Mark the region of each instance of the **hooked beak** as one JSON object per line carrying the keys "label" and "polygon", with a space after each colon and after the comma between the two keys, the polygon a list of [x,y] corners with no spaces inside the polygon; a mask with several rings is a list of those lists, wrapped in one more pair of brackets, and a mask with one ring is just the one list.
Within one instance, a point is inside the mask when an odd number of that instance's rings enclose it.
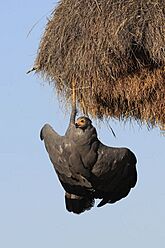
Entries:
{"label": "hooked beak", "polygon": [[79,125],[76,121],[75,123],[75,127],[78,128],[79,128]]}

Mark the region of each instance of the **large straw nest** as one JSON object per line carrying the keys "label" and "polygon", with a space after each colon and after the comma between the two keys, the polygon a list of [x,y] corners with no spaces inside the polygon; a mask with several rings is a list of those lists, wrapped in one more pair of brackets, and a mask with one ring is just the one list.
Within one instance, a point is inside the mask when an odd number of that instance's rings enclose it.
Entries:
{"label": "large straw nest", "polygon": [[144,122],[152,126],[157,125],[163,128],[165,124],[165,0],[62,0],[53,12],[50,20],[49,20],[42,38],[35,64],[36,71],[41,72],[43,76],[53,82],[57,90],[62,96],[66,103],[71,101],[72,88],[72,84],[76,83],[76,96],[81,109],[95,117],[114,117],[120,119],[132,118],[143,123]]}

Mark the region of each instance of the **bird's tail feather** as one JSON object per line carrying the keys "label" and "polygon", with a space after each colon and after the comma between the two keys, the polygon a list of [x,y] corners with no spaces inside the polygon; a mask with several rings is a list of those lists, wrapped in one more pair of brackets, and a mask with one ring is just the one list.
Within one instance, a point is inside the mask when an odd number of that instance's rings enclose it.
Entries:
{"label": "bird's tail feather", "polygon": [[66,209],[70,212],[72,212],[76,214],[80,214],[85,211],[88,210],[90,210],[94,205],[94,198],[87,196],[78,196],[73,194],[65,193],[65,199]]}

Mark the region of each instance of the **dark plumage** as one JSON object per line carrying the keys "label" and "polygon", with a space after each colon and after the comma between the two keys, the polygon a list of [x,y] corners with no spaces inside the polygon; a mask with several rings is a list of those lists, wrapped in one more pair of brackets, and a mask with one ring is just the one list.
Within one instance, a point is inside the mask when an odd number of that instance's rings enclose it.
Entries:
{"label": "dark plumage", "polygon": [[136,158],[134,154],[127,148],[116,148],[110,147],[103,145],[100,141],[98,152],[98,157],[97,161],[92,170],[92,174],[96,175],[93,184],[94,189],[95,187],[95,197],[103,200],[98,204],[98,207],[105,205],[107,203],[114,203],[119,200],[127,196],[131,189],[135,186],[137,179],[136,162]]}
{"label": "dark plumage", "polygon": [[80,117],[75,121],[76,112],[75,108],[73,108],[70,120],[69,126],[64,136],[61,136],[56,133],[49,124],[44,125],[41,131],[40,135],[45,144],[46,149],[53,164],[56,172],[61,183],[66,192],[65,195],[66,210],[79,214],[86,210],[90,209],[94,204],[94,199],[97,198],[102,199],[98,206],[99,208],[107,203],[113,203],[127,196],[131,188],[135,186],[137,180],[136,163],[136,157],[128,148],[114,148],[103,145],[98,139],[96,129],[94,128],[90,119],[86,117]]}

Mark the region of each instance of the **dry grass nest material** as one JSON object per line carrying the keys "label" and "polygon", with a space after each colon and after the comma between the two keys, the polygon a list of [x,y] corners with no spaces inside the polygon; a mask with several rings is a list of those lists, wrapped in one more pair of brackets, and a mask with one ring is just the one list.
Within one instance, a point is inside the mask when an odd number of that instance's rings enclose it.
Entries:
{"label": "dry grass nest material", "polygon": [[98,118],[107,117],[112,117],[124,120],[130,118],[146,123],[152,126],[157,125],[163,129],[165,125],[165,0],[106,0],[62,0],[52,14],[51,18],[48,22],[43,36],[41,40],[35,64],[36,71],[41,72],[44,77],[54,84],[57,91],[62,97],[66,103],[71,102],[72,84],[76,83],[76,97],[80,107],[86,113]]}

